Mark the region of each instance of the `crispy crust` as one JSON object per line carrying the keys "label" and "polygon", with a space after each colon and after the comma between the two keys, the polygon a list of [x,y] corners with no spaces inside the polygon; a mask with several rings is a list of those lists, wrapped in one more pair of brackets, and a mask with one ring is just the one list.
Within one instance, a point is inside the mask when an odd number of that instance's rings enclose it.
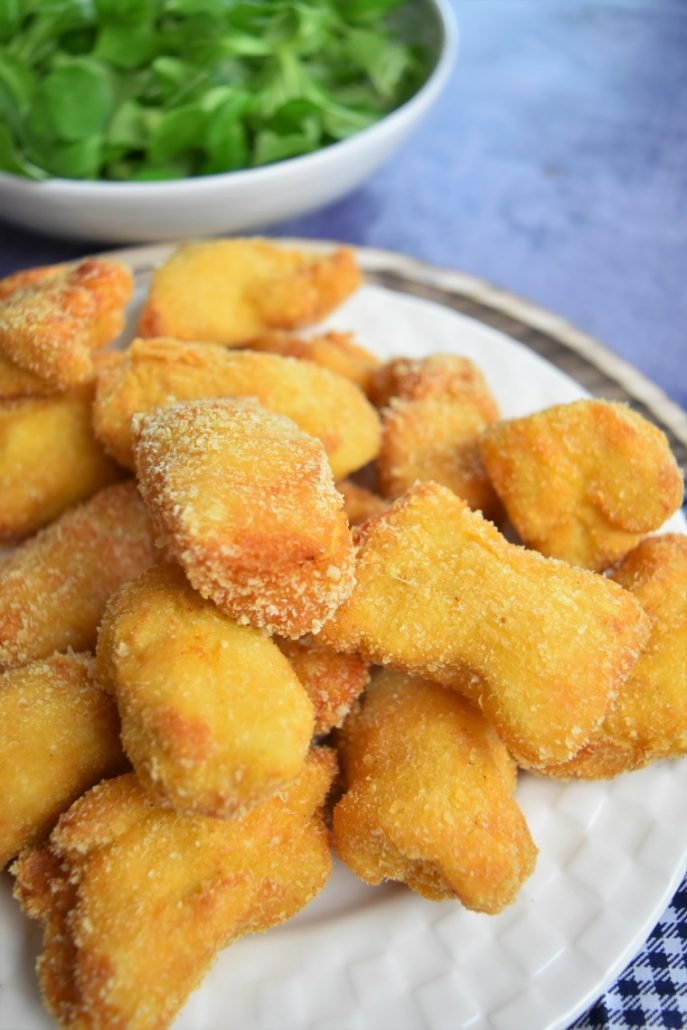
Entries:
{"label": "crispy crust", "polygon": [[314,640],[304,638],[299,641],[283,640],[276,641],[280,649],[286,657],[313,704],[315,713],[314,734],[319,737],[341,726],[353,703],[365,688],[370,679],[368,665],[359,656],[340,654]]}
{"label": "crispy crust", "polygon": [[0,540],[16,540],[26,536],[50,522],[74,504],[84,500],[121,477],[121,470],[111,461],[94,435],[91,422],[92,390],[88,386],[78,391],[45,397],[30,397],[0,402]]}
{"label": "crispy crust", "polygon": [[92,352],[114,339],[124,326],[124,307],[132,294],[133,282],[130,270],[117,262],[94,259],[88,259],[55,275],[39,277],[27,285],[15,289],[0,301],[0,348],[11,361],[60,389],[65,389],[93,380],[95,373]]}
{"label": "crispy crust", "polygon": [[69,648],[87,650],[95,647],[97,627],[109,596],[124,582],[144,571],[153,560],[154,552],[149,522],[143,505],[132,482],[107,488],[79,507],[65,513],[52,525],[18,547],[0,567],[0,668],[12,668]]}
{"label": "crispy crust", "polygon": [[440,686],[397,672],[385,671],[376,675],[361,704],[349,717],[339,737],[339,750],[347,791],[333,811],[334,842],[339,857],[365,882],[376,885],[384,879],[399,880],[431,901],[457,897],[468,909],[495,914],[514,901],[524,881],[534,870],[536,851],[522,813],[514,800],[515,766],[495,731],[477,709],[456,694]]}
{"label": "crispy crust", "polygon": [[0,775],[3,785],[0,801],[0,867],[22,848],[39,843],[51,830],[59,815],[86,790],[102,778],[122,771],[126,765],[119,741],[119,722],[114,702],[99,688],[94,679],[92,657],[83,655],[59,655],[0,674],[0,722],[2,741],[0,749]]}
{"label": "crispy crust", "polygon": [[131,423],[133,415],[175,401],[244,396],[255,397],[264,407],[290,418],[304,431],[320,439],[327,453],[335,476],[342,477],[376,457],[379,446],[379,421],[375,411],[355,385],[326,370],[295,359],[246,351],[232,352],[216,345],[183,343],[168,339],[136,340],[118,365],[99,374],[94,411],[95,430],[109,451],[121,464],[132,468]]}
{"label": "crispy crust", "polygon": [[158,802],[179,811],[228,818],[239,817],[301,773],[313,732],[313,708],[300,681],[274,642],[250,627],[238,626],[191,589],[181,569],[164,562],[123,587],[108,603],[98,642],[98,677],[114,693],[122,718],[122,744],[144,786]]}
{"label": "crispy crust", "polygon": [[600,730],[590,743],[570,762],[547,770],[548,774],[561,778],[593,779],[606,778],[643,767],[658,759],[677,757],[687,753],[687,537],[668,534],[645,540],[629,553],[612,575],[612,579],[631,592],[640,603],[652,622],[651,636],[635,667],[612,704]]}
{"label": "crispy crust", "polygon": [[380,408],[388,406],[393,398],[408,400],[420,400],[432,397],[450,398],[456,401],[468,403],[481,414],[486,424],[499,418],[499,410],[481,371],[469,359],[453,354],[435,354],[422,359],[397,358],[385,363],[374,373],[369,392],[370,400]]}
{"label": "crispy crust", "polygon": [[321,443],[301,432],[291,421],[244,400],[216,400],[168,406],[134,419],[134,449],[140,488],[160,540],[183,567],[192,585],[238,622],[293,638],[315,631],[351,592],[353,584],[353,548],[341,497],[336,491]]}
{"label": "crispy crust", "polygon": [[352,250],[345,248],[323,257],[285,248],[266,240],[237,238],[183,245],[156,271],[137,331],[143,337],[170,336],[182,340],[201,340],[229,345],[243,344],[271,328],[295,329],[319,321],[360,285],[361,279]]}
{"label": "crispy crust", "polygon": [[248,345],[250,349],[265,353],[271,353],[313,362],[352,381],[367,393],[373,374],[380,364],[379,359],[364,348],[354,342],[354,335],[349,332],[330,331],[304,338],[285,332],[273,331],[250,341]]}
{"label": "crispy crust", "polygon": [[509,544],[496,529],[445,488],[429,482],[412,488],[385,513],[367,521],[357,532],[356,586],[352,594],[322,630],[321,639],[338,650],[356,652],[371,661],[395,666],[456,688],[480,705],[520,764],[535,768],[566,760],[581,749],[601,724],[612,697],[627,677],[649,634],[649,621],[634,598],[615,583]]}
{"label": "crispy crust", "polygon": [[604,570],[635,546],[644,535],[656,529],[682,504],[683,479],[663,432],[625,405],[597,400],[584,400],[556,406],[527,417],[497,423],[485,429],[479,445],[487,471],[512,523],[524,542],[542,553],[589,569]]}
{"label": "crispy crust", "polygon": [[17,877],[15,892],[26,912],[44,923],[43,951],[38,962],[39,978],[47,1006],[59,1024],[69,1030],[88,1027],[126,1027],[130,1030],[164,1030],[222,948],[248,933],[255,933],[286,921],[321,891],[331,871],[331,855],[321,810],[335,770],[334,754],[321,748],[312,752],[302,775],[291,786],[236,822],[179,815],[151,804],[133,775],[123,776],[92,789],[63,816],[44,849],[23,852],[13,869]]}
{"label": "crispy crust", "polygon": [[344,508],[351,526],[356,526],[361,524],[369,518],[386,510],[390,503],[370,490],[348,479],[337,483],[337,488],[344,498]]}

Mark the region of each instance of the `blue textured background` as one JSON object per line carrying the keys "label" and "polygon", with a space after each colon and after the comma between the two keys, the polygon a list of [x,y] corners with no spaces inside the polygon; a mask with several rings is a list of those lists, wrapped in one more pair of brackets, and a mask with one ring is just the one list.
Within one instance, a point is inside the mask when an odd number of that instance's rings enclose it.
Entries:
{"label": "blue textured background", "polygon": [[[460,59],[447,90],[426,124],[401,155],[354,195],[321,212],[271,228],[275,233],[332,238],[397,250],[478,275],[560,313],[639,367],[681,404],[687,403],[687,0],[453,0],[461,30]],[[687,1017],[687,885],[683,888],[636,962],[580,1025],[590,1028],[644,1026],[685,1027]],[[0,224],[0,275],[30,265],[105,248],[35,237]]]}

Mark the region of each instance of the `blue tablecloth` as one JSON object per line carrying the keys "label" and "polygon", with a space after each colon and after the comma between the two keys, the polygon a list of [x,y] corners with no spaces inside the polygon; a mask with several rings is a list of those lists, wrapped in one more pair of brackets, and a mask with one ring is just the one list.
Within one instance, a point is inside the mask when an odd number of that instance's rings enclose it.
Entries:
{"label": "blue tablecloth", "polygon": [[[687,401],[687,3],[677,0],[501,0],[453,0],[462,32],[459,62],[447,90],[421,131],[394,162],[355,194],[325,210],[269,229],[275,233],[338,239],[401,251],[478,275],[555,310],[636,365],[684,407]],[[577,1027],[684,1027],[687,1023],[687,882],[677,894],[642,953]],[[0,275],[25,266],[104,249],[34,236],[0,224]]]}

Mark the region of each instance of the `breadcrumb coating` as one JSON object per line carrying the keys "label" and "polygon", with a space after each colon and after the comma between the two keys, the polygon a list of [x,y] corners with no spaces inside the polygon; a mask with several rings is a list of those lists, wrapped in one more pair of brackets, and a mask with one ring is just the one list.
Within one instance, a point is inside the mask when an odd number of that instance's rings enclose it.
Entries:
{"label": "breadcrumb coating", "polygon": [[183,245],[155,272],[148,297],[139,322],[138,332],[143,337],[171,336],[181,340],[204,341],[233,345],[245,343],[270,329],[295,329],[318,322],[362,284],[354,253],[346,247],[323,257],[287,248],[263,239],[236,238]]}
{"label": "breadcrumb coating", "polygon": [[46,847],[24,851],[12,869],[17,877],[15,892],[25,912],[43,924],[43,949],[38,961],[38,975],[48,1010],[65,1030],[83,1030],[88,1027],[158,1030],[168,1026],[221,950],[241,937],[283,923],[310,902],[324,886],[331,872],[331,852],[321,812],[335,769],[334,754],[324,749],[313,750],[302,774],[290,786],[235,822],[180,814],[158,807],[146,796],[132,773],[94,787],[61,818]]}
{"label": "breadcrumb coating", "polygon": [[656,760],[676,757],[687,753],[687,536],[667,534],[645,540],[629,553],[610,577],[633,594],[652,621],[651,635],[630,676],[616,696],[599,731],[585,748],[569,762],[547,770],[547,774],[562,778],[595,779],[611,777],[646,766]]}
{"label": "breadcrumb coating", "polygon": [[610,566],[666,520],[682,504],[683,478],[663,432],[624,404],[599,400],[583,400],[556,406],[530,416],[494,424],[484,431],[480,443],[482,456],[489,475],[513,525],[525,544],[543,553],[598,572]]}
{"label": "breadcrumb coating", "polygon": [[117,262],[98,259],[86,259],[76,266],[67,268],[59,274],[40,278],[11,292],[0,301],[0,351],[13,362],[60,389],[66,389],[93,380],[95,373],[92,351],[110,342],[121,332],[124,322],[124,309],[132,294],[133,282],[131,271]]}
{"label": "breadcrumb coating", "polygon": [[3,300],[17,291],[63,275],[74,267],[69,262],[24,269],[0,279],[0,300]]}
{"label": "breadcrumb coating", "polygon": [[274,642],[249,626],[238,626],[192,589],[179,567],[163,562],[127,584],[109,600],[98,639],[98,678],[115,695],[122,721],[122,745],[142,783],[159,804],[184,812],[227,818],[239,817],[301,773],[313,733],[313,706],[292,667]]}
{"label": "breadcrumb coating", "polygon": [[236,621],[293,639],[318,630],[353,588],[353,546],[343,506],[320,442],[302,432],[289,419],[276,415],[247,400],[216,400],[172,405],[133,419],[134,450],[141,493],[147,505],[160,541],[184,569],[192,585]]}
{"label": "breadcrumb coating", "polygon": [[310,361],[350,380],[367,393],[373,373],[381,364],[377,357],[355,342],[353,333],[332,331],[304,338],[285,332],[273,331],[250,341],[248,345],[252,350]]}
{"label": "breadcrumb coating", "polygon": [[0,401],[0,540],[16,540],[31,534],[56,518],[73,505],[84,500],[121,477],[121,471],[105,453],[92,428],[92,390],[88,388],[47,397],[27,397],[10,401]]}
{"label": "breadcrumb coating", "polygon": [[350,480],[346,479],[337,483],[337,488],[344,498],[344,508],[351,526],[356,526],[361,524],[369,518],[386,510],[389,506],[389,502],[368,489]]}
{"label": "breadcrumb coating", "polygon": [[49,396],[55,394],[56,390],[55,386],[33,373],[18,366],[0,351],[0,401],[12,400],[29,397]]}
{"label": "breadcrumb coating", "polygon": [[635,664],[650,630],[649,620],[633,596],[607,579],[509,544],[494,526],[444,487],[429,482],[412,488],[384,514],[371,519],[357,530],[356,586],[351,596],[325,626],[319,638],[337,650],[359,653],[369,661],[391,665],[456,688],[481,706],[520,765],[537,768],[566,760],[581,749],[601,724],[611,700]]}
{"label": "breadcrumb coating", "polygon": [[377,884],[386,879],[399,880],[431,901],[457,897],[468,909],[495,914],[511,903],[534,868],[536,851],[523,815],[514,798],[515,766],[495,731],[480,712],[453,691],[403,673],[386,670],[376,674],[362,701],[347,720],[339,737],[339,753],[347,792],[333,810],[334,845],[339,856],[365,883]]}
{"label": "breadcrumb coating", "polygon": [[486,424],[499,418],[499,409],[480,369],[468,359],[455,354],[441,353],[419,359],[409,358],[395,358],[385,363],[374,373],[369,392],[370,400],[380,408],[388,406],[393,398],[418,401],[433,397],[469,402],[472,408],[480,412]]}
{"label": "breadcrumb coating", "polygon": [[315,718],[314,732],[317,737],[341,726],[353,703],[366,687],[370,677],[367,663],[357,655],[343,655],[309,638],[303,638],[298,641],[279,639],[275,642],[286,657],[314,706]]}
{"label": "breadcrumb coating", "polygon": [[273,355],[242,351],[232,352],[216,345],[183,343],[168,339],[136,340],[118,365],[99,374],[94,409],[94,425],[97,434],[117,461],[132,468],[131,423],[133,415],[176,401],[246,396],[256,398],[265,408],[292,419],[303,431],[320,439],[326,451],[335,477],[343,477],[373,459],[378,452],[380,431],[378,416],[357,387],[343,378],[313,364]]}
{"label": "breadcrumb coating", "polygon": [[0,775],[3,785],[0,801],[0,868],[22,848],[39,843],[51,830],[60,814],[85,791],[104,777],[123,771],[126,764],[119,741],[119,722],[114,701],[99,688],[94,679],[92,657],[85,655],[57,655],[0,674]]}
{"label": "breadcrumb coating", "polygon": [[94,649],[97,629],[109,596],[125,582],[141,573],[154,561],[154,549],[148,517],[134,485],[123,483],[104,489],[84,504],[63,514],[57,521],[18,547],[0,566],[0,669],[16,667],[59,651]]}

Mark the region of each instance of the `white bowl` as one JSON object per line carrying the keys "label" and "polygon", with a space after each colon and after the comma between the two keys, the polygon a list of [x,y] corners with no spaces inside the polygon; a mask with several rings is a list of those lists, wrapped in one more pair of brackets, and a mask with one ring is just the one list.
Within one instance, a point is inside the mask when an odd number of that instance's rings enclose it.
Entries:
{"label": "white bowl", "polygon": [[412,98],[374,125],[320,151],[259,168],[162,182],[96,182],[54,178],[38,182],[0,172],[0,217],[27,228],[59,236],[111,242],[139,242],[208,235],[257,228],[320,208],[353,190],[387,161],[416,129],[438,97],[453,66],[457,44],[457,28],[448,0],[421,0],[427,9],[428,29],[436,41],[435,65],[427,81]]}

